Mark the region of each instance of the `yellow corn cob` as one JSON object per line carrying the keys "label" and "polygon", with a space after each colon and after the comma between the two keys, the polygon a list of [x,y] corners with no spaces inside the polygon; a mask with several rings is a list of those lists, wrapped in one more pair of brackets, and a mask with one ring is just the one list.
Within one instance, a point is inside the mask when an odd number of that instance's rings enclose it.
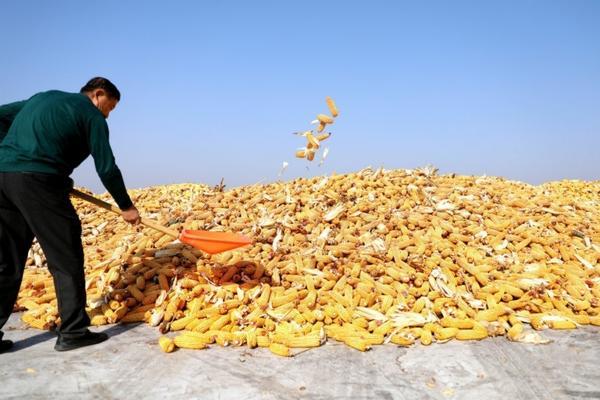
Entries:
{"label": "yellow corn cob", "polygon": [[335,103],[331,97],[327,96],[326,98],[326,102],[331,113],[331,114],[334,118],[338,116],[338,111],[337,107]]}
{"label": "yellow corn cob", "polygon": [[230,322],[230,317],[227,315],[223,315],[216,320],[211,324],[209,329],[212,330],[219,330],[223,328],[226,324]]}
{"label": "yellow corn cob", "polygon": [[271,343],[271,341],[268,336],[257,336],[257,343],[258,347],[269,347]]}
{"label": "yellow corn cob", "polygon": [[373,333],[381,335],[386,335],[390,333],[394,328],[393,322],[391,321],[387,321],[376,327],[373,331]]}
{"label": "yellow corn cob", "polygon": [[434,335],[436,339],[436,340],[441,341],[450,339],[455,337],[459,330],[458,328],[453,327],[450,327],[446,328],[442,328],[436,331]]}
{"label": "yellow corn cob", "polygon": [[170,338],[163,336],[159,338],[159,345],[164,352],[169,353],[174,351],[175,345],[173,341]]}
{"label": "yellow corn cob", "polygon": [[508,330],[507,335],[508,338],[513,341],[517,341],[520,336],[523,332],[524,328],[522,323],[516,323]]}
{"label": "yellow corn cob", "polygon": [[[127,307],[123,305],[113,312],[107,317],[109,323],[115,323],[121,320],[128,312],[128,307]],[[139,314],[138,316],[137,314],[135,318],[139,318]]]}
{"label": "yellow corn cob", "polygon": [[432,335],[431,331],[427,329],[423,329],[423,330],[421,333],[420,340],[423,345],[427,346],[431,344],[433,339],[432,340]]}
{"label": "yellow corn cob", "polygon": [[307,147],[311,149],[318,149],[320,145],[319,146],[319,141],[311,134],[313,133],[307,133],[306,138],[308,143]]}
{"label": "yellow corn cob", "polygon": [[299,294],[295,293],[290,293],[285,295],[273,297],[271,300],[271,306],[274,308],[290,303],[296,300]]}
{"label": "yellow corn cob", "polygon": [[439,321],[442,327],[449,327],[463,329],[472,329],[474,325],[475,321],[474,321],[470,319],[459,319],[449,317],[443,318]]}
{"label": "yellow corn cob", "polygon": [[142,322],[146,320],[146,312],[130,312],[126,314],[120,319],[120,322],[125,323],[127,323]]}
{"label": "yellow corn cob", "polygon": [[285,345],[278,343],[271,343],[269,346],[269,350],[274,354],[281,356],[287,357],[291,356],[291,354],[289,348]]}
{"label": "yellow corn cob", "polygon": [[91,318],[91,325],[93,326],[97,326],[106,325],[107,323],[107,318],[103,315],[96,315]]}
{"label": "yellow corn cob", "polygon": [[36,309],[40,307],[40,305],[34,301],[30,299],[28,299],[22,302],[21,301],[21,305],[29,310],[31,310]]}
{"label": "yellow corn cob", "polygon": [[328,133],[321,134],[316,136],[316,140],[319,142],[321,142],[327,139],[331,136],[331,133],[328,132]]}
{"label": "yellow corn cob", "polygon": [[485,338],[489,336],[488,335],[487,330],[481,329],[460,329],[456,334],[455,338],[459,340],[480,340]]}
{"label": "yellow corn cob", "polygon": [[508,319],[509,323],[513,326],[517,324],[521,324],[521,322],[517,317],[515,314],[510,314],[508,317]]}
{"label": "yellow corn cob", "polygon": [[357,350],[365,352],[371,348],[365,340],[358,337],[348,337],[344,338],[344,343],[349,346]]}
{"label": "yellow corn cob", "polygon": [[172,331],[176,331],[184,329],[188,324],[196,319],[195,316],[191,315],[192,316],[187,316],[179,319],[171,323],[170,328]]}
{"label": "yellow corn cob", "polygon": [[317,116],[317,120],[318,120],[323,124],[332,124],[334,121],[335,120],[331,117],[324,114],[318,114]]}
{"label": "yellow corn cob", "polygon": [[550,321],[549,323],[551,328],[554,329],[560,330],[569,329],[574,329],[578,326],[572,321],[564,320],[557,320],[555,321]]}
{"label": "yellow corn cob", "polygon": [[381,334],[372,333],[372,334],[367,333],[365,334],[360,334],[360,336],[359,337],[366,341],[368,345],[379,345],[384,343],[384,336]]}
{"label": "yellow corn cob", "polygon": [[537,315],[532,315],[530,318],[530,323],[532,327],[536,330],[543,330],[547,328],[548,326],[543,317],[543,315],[539,314],[535,314]]}
{"label": "yellow corn cob", "polygon": [[291,348],[304,348],[319,347],[321,344],[321,340],[319,336],[315,334],[310,335],[295,337],[287,337],[284,341],[285,345]]}
{"label": "yellow corn cob", "polygon": [[362,317],[352,320],[352,324],[355,325],[360,328],[365,329],[368,327],[368,322],[366,318]]}
{"label": "yellow corn cob", "polygon": [[201,319],[199,323],[194,326],[193,331],[203,333],[208,331],[213,323],[219,319],[220,317],[219,315],[215,315],[205,319]]}
{"label": "yellow corn cob", "polygon": [[249,348],[253,348],[257,347],[257,338],[256,331],[252,330],[246,333],[246,343]]}
{"label": "yellow corn cob", "polygon": [[177,347],[181,348],[192,349],[204,349],[207,347],[206,340],[200,337],[193,336],[188,334],[182,334],[174,337],[174,343]]}
{"label": "yellow corn cob", "polygon": [[478,321],[485,321],[492,322],[498,320],[499,317],[505,314],[505,310],[503,306],[497,306],[492,309],[477,312],[475,316],[475,320]]}
{"label": "yellow corn cob", "polygon": [[394,335],[390,338],[391,343],[402,346],[410,346],[414,343],[414,339],[407,338],[403,336],[399,335]]}
{"label": "yellow corn cob", "polygon": [[47,330],[49,329],[54,325],[44,319],[34,319],[27,323],[32,327],[36,329],[43,330]]}
{"label": "yellow corn cob", "polygon": [[262,291],[260,296],[256,301],[257,305],[260,307],[266,307],[269,301],[271,293],[271,288],[269,285],[265,285],[262,287]]}

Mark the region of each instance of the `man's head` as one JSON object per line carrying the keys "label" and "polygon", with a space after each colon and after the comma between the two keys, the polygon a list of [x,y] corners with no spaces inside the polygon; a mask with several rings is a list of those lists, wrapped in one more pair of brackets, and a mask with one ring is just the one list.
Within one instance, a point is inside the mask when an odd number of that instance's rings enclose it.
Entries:
{"label": "man's head", "polygon": [[92,102],[101,112],[105,118],[108,118],[109,114],[116,106],[120,99],[120,93],[116,86],[106,78],[96,77],[88,81],[86,85],[81,88],[80,92],[88,96]]}

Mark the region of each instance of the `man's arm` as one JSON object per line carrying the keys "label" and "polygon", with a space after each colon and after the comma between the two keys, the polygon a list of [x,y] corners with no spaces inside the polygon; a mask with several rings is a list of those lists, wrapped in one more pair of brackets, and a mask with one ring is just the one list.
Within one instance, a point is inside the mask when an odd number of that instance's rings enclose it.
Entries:
{"label": "man's arm", "polygon": [[26,100],[22,101],[16,102],[0,106],[0,143],[7,134],[10,127],[15,117],[18,113],[23,107],[27,101]]}
{"label": "man's arm", "polygon": [[133,204],[126,190],[122,175],[115,162],[115,159],[109,143],[109,133],[106,121],[100,117],[91,119],[89,129],[89,137],[90,151],[94,161],[96,170],[103,184],[114,199],[121,210],[126,210],[132,207]]}

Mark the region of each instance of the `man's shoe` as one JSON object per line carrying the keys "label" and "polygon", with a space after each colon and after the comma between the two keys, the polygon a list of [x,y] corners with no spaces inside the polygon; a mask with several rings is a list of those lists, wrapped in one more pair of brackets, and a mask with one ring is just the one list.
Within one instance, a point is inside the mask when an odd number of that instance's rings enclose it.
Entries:
{"label": "man's shoe", "polygon": [[13,347],[13,342],[9,340],[0,340],[0,353],[3,353],[7,351]]}
{"label": "man's shoe", "polygon": [[66,338],[59,336],[54,347],[55,351],[66,351],[73,350],[78,348],[96,344],[100,343],[108,339],[108,335],[104,333],[95,333],[88,330],[84,335],[78,337],[70,338]]}

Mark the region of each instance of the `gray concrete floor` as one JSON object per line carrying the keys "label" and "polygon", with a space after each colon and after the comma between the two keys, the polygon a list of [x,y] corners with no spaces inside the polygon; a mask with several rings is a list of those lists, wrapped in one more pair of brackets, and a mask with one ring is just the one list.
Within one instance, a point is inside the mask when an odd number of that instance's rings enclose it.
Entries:
{"label": "gray concrete floor", "polygon": [[170,354],[162,353],[156,343],[158,331],[145,325],[117,325],[95,329],[109,333],[111,339],[105,343],[64,353],[55,352],[53,348],[55,337],[53,333],[26,329],[17,315],[13,315],[5,328],[5,338],[16,342],[13,351],[0,355],[0,399],[160,399],[167,398],[192,399],[512,399],[600,399],[600,328],[587,328],[566,332],[544,331],[543,335],[553,340],[552,344],[536,345],[512,343],[503,338],[490,339],[480,342],[452,342],[426,347],[418,345],[408,348],[400,348],[392,345],[376,346],[369,352],[361,353],[334,342],[302,353],[293,358],[281,358],[264,349],[224,348],[214,346],[205,351],[180,350]]}

